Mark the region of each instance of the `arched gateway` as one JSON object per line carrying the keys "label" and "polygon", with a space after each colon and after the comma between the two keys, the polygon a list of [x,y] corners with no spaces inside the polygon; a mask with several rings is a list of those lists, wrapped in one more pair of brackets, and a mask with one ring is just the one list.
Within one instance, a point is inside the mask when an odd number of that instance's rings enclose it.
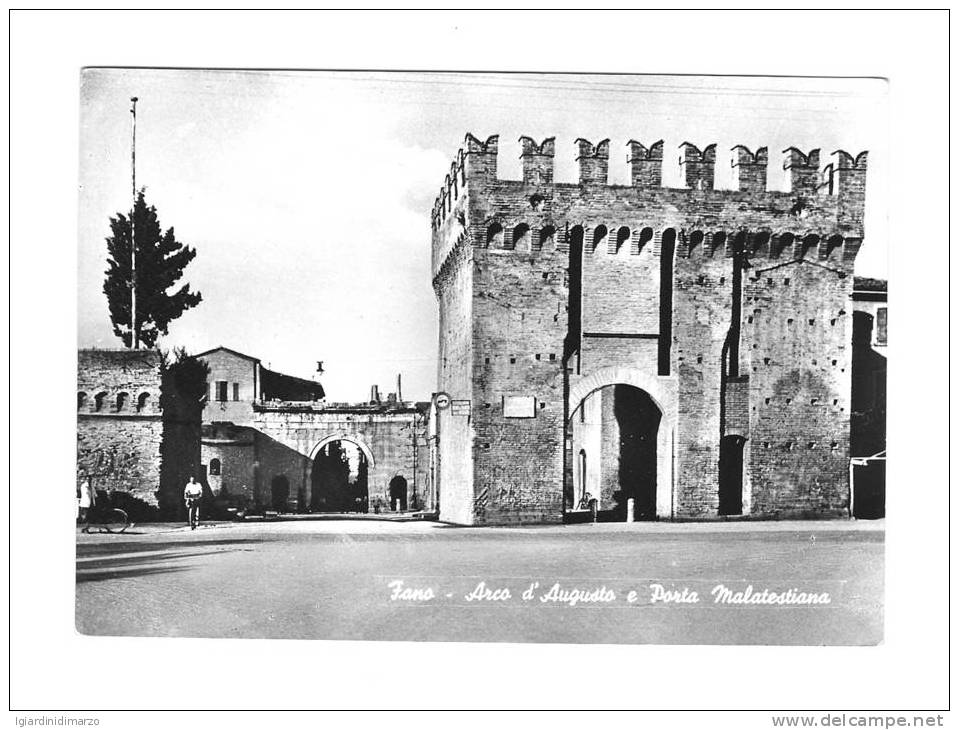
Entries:
{"label": "arched gateway", "polygon": [[672,516],[672,458],[675,411],[673,407],[675,395],[671,379],[648,375],[635,368],[604,368],[578,380],[570,389],[566,426],[567,459],[577,459],[566,468],[565,505],[573,511],[586,507],[594,499],[601,519],[627,520],[628,505],[632,505],[632,517],[638,521]]}

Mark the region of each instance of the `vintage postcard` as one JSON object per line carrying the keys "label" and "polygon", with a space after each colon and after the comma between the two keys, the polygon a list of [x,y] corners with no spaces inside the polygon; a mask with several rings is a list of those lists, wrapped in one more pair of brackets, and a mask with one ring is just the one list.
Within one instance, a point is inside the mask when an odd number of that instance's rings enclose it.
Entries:
{"label": "vintage postcard", "polygon": [[883,79],[434,72],[207,70],[90,67],[81,72],[77,439],[76,629],[95,636],[636,644],[877,645],[884,637],[887,290],[887,84]]}

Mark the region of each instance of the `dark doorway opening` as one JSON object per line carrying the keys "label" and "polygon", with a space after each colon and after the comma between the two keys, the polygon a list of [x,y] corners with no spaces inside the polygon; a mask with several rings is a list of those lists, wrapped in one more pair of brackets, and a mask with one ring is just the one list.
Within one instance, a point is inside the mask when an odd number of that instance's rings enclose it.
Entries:
{"label": "dark doorway opening", "polygon": [[395,475],[389,485],[390,505],[390,509],[394,511],[405,511],[407,508],[407,492],[408,484],[406,479],[401,475]]}
{"label": "dark doorway opening", "polygon": [[741,515],[743,510],[743,467],[745,438],[738,435],[729,435],[722,437],[720,445],[719,472],[719,515]]}
{"label": "dark doorway opening", "polygon": [[568,470],[573,483],[568,490],[572,496],[570,520],[591,518],[581,512],[589,511],[589,500],[596,500],[597,518],[602,521],[623,521],[627,519],[631,499],[634,520],[656,520],[658,438],[662,414],[656,403],[645,391],[630,385],[617,384],[606,386],[590,393],[571,414],[568,427],[576,463]]}
{"label": "dark doorway opening", "polygon": [[857,519],[881,519],[885,517],[885,460],[871,460],[866,465],[855,465],[853,475],[854,497],[853,516]]}
{"label": "dark doorway opening", "polygon": [[637,388],[626,385],[615,385],[614,389],[614,412],[619,431],[619,477],[620,491],[612,496],[617,501],[613,511],[618,519],[626,519],[628,499],[634,499],[634,520],[654,520],[656,516],[657,436],[661,418],[661,413],[648,394]]}
{"label": "dark doorway opening", "polygon": [[278,475],[273,478],[271,484],[271,506],[274,511],[286,511],[290,492],[290,486],[288,478],[284,475]]}
{"label": "dark doorway opening", "polygon": [[368,465],[366,457],[362,450],[354,443],[340,440],[327,443],[317,454],[313,463],[311,478],[311,510],[317,512],[367,512],[369,507],[368,482]]}

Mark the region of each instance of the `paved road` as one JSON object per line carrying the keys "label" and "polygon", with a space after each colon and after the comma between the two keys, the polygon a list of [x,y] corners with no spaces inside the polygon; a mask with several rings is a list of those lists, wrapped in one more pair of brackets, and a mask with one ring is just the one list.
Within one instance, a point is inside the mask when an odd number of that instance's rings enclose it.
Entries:
{"label": "paved road", "polygon": [[[218,525],[193,531],[175,526],[150,526],[128,535],[77,535],[76,626],[83,634],[110,635],[326,639],[705,644],[875,644],[882,640],[883,534],[881,523],[764,523],[592,525],[524,528],[458,528],[435,523],[348,520]],[[756,604],[754,600],[794,600],[800,592],[828,604]]]}

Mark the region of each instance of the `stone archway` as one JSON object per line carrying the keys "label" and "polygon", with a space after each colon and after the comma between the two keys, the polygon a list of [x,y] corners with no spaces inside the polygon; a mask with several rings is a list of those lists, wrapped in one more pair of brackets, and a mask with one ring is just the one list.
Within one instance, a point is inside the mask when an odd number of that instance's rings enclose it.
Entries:
{"label": "stone archway", "polygon": [[374,458],[370,447],[352,433],[337,433],[326,436],[317,443],[310,452],[309,472],[306,482],[309,492],[305,495],[309,511],[339,513],[368,512],[370,507],[370,474],[374,465]]}
{"label": "stone archway", "polygon": [[[632,494],[623,489],[623,496],[633,496],[638,518],[671,518],[674,510],[673,447],[676,419],[676,379],[670,376],[652,376],[638,369],[625,367],[610,367],[597,370],[579,379],[570,387],[567,405],[566,440],[572,451],[567,448],[567,458],[573,458],[583,444],[574,443],[574,414],[584,415],[581,408],[589,397],[598,391],[612,392],[619,390],[637,403],[646,402],[648,412],[643,418],[650,421],[649,433],[635,433],[637,440],[646,442],[645,452],[649,462],[644,468],[647,474],[644,478],[648,484],[643,493]],[[571,463],[565,471],[567,481],[574,478],[575,468]],[[599,469],[597,455],[587,458],[591,469]],[[575,496],[574,484],[567,484],[563,493]],[[618,509],[625,515],[622,505],[616,505]],[[653,474],[652,462],[656,462]]]}

